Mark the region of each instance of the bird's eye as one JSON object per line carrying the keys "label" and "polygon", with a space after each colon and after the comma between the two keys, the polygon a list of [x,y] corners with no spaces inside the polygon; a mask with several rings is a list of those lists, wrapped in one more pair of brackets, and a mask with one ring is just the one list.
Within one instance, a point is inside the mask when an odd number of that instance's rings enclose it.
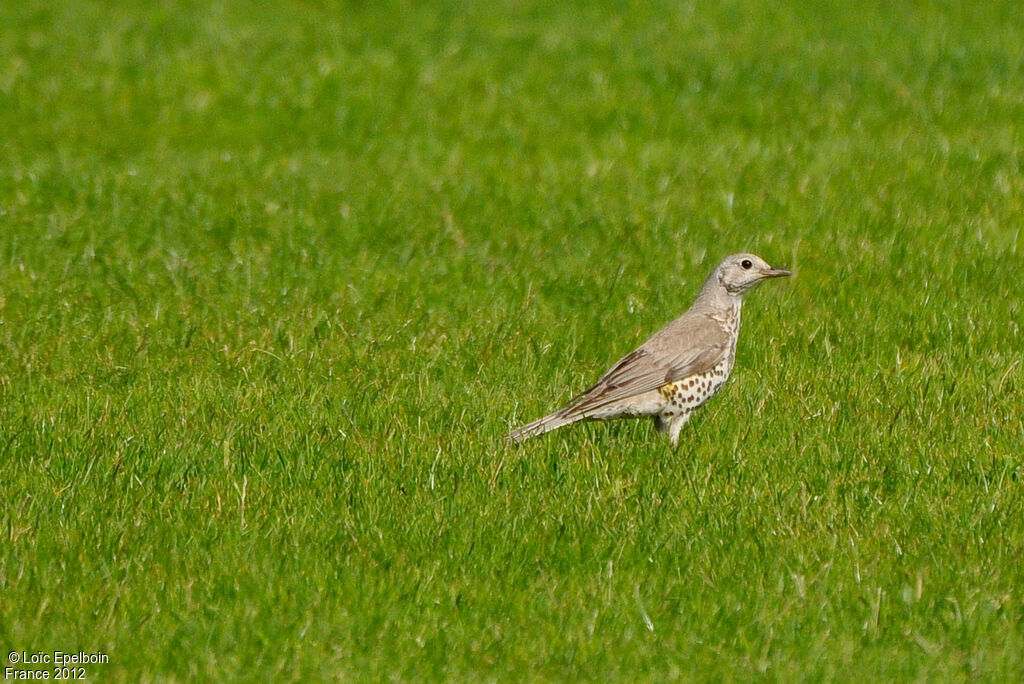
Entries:
{"label": "bird's eye", "polygon": [[744,259],[741,263],[742,268],[749,270],[752,266],[752,262],[748,259]]}

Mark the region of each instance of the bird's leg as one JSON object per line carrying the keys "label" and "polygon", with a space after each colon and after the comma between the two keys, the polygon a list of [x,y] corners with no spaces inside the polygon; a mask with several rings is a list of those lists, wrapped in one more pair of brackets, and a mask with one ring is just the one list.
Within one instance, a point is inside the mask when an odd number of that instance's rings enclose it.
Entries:
{"label": "bird's leg", "polygon": [[691,413],[687,411],[671,418],[667,427],[671,443],[673,447],[677,447],[681,430],[690,418]]}

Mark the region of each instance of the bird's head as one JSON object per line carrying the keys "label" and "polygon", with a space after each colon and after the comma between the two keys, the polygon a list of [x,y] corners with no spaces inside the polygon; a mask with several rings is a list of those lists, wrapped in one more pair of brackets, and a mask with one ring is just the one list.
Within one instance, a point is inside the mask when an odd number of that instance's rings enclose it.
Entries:
{"label": "bird's head", "polygon": [[716,271],[718,282],[731,294],[738,295],[743,293],[762,281],[767,279],[792,275],[790,270],[774,268],[757,255],[746,253],[741,253],[726,257],[719,265]]}

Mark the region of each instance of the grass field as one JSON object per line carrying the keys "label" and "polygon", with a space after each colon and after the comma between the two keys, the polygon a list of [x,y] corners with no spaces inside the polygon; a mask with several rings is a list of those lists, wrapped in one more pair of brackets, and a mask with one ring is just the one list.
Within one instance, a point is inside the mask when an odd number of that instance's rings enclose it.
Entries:
{"label": "grass field", "polygon": [[[0,2],[0,649],[103,652],[110,662],[85,668],[92,681],[539,680],[1019,680],[1024,678],[1024,244],[1024,7],[1019,2],[425,3],[24,2]],[[508,428],[556,408],[687,305],[719,257],[747,249],[797,273],[748,296],[734,378],[689,424],[676,451],[646,422],[577,425],[513,449],[502,441]]]}

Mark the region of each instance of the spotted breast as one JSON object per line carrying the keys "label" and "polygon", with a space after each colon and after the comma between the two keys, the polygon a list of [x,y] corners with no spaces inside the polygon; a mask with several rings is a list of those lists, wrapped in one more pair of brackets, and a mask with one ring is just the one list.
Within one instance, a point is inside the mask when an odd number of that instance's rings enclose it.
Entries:
{"label": "spotted breast", "polygon": [[656,417],[656,425],[659,430],[670,432],[674,440],[682,427],[689,419],[691,413],[714,395],[728,379],[734,365],[740,318],[740,306],[735,306],[720,320],[730,339],[729,346],[719,362],[709,370],[672,382],[659,388],[659,392],[666,402]]}
{"label": "spotted breast", "polygon": [[666,400],[666,404],[660,415],[666,419],[691,412],[704,403],[718,391],[728,378],[732,368],[734,356],[730,354],[710,370],[663,386],[659,391]]}

